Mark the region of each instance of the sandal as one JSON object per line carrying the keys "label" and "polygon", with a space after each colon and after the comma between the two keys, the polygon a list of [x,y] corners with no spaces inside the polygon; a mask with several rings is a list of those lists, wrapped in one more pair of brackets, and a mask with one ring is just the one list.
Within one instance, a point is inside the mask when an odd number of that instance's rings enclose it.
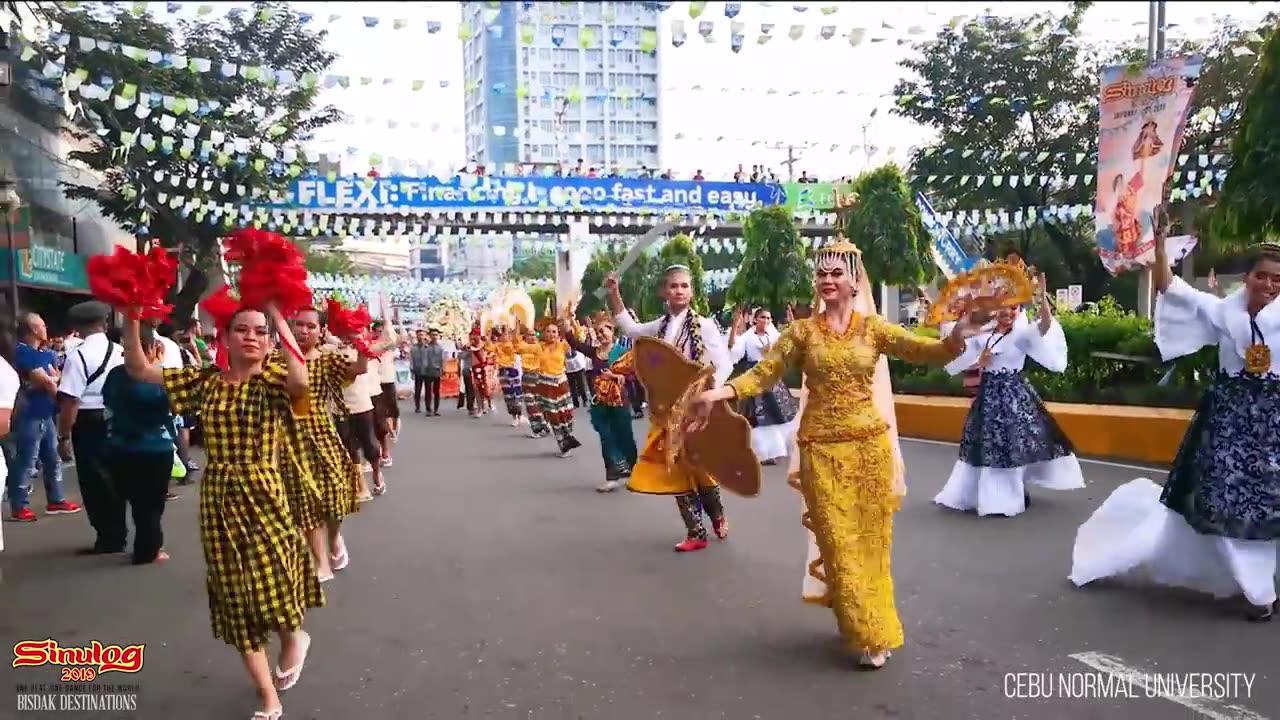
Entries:
{"label": "sandal", "polygon": [[292,668],[287,672],[282,672],[277,664],[276,672],[277,690],[281,692],[289,690],[296,685],[300,678],[303,670],[311,642],[310,636],[304,631],[299,631],[300,637],[298,641],[300,658],[296,666]]}
{"label": "sandal", "polygon": [[266,711],[255,711],[250,720],[280,720],[283,714],[283,708],[281,707]]}
{"label": "sandal", "polygon": [[349,554],[344,540],[340,538],[339,541],[341,549],[338,554],[331,556],[331,566],[334,571],[342,571],[349,565]]}

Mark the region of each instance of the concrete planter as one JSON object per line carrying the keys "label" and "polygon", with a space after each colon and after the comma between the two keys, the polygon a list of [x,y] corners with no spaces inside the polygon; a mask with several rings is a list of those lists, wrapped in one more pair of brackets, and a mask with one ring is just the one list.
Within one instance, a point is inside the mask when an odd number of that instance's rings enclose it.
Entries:
{"label": "concrete planter", "polygon": [[[1079,456],[1166,466],[1172,462],[1193,414],[1191,410],[1129,406],[1058,403],[1045,404],[1074,445]],[[899,432],[903,437],[959,442],[970,398],[898,394],[895,399]]]}

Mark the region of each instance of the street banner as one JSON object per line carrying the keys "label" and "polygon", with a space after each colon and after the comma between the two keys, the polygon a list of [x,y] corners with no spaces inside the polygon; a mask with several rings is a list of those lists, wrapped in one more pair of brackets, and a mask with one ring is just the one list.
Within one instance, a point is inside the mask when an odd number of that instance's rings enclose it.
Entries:
{"label": "street banner", "polygon": [[953,233],[941,222],[928,199],[918,191],[915,197],[916,206],[920,209],[923,223],[933,238],[933,248],[935,261],[946,277],[950,279],[973,268],[978,258],[967,253]]}
{"label": "street banner", "polygon": [[1204,63],[1201,55],[1166,58],[1148,66],[1117,66],[1104,68],[1101,75],[1100,125],[1095,216],[1098,252],[1104,266],[1113,274],[1148,265],[1154,260],[1154,211],[1164,200],[1164,185],[1174,169],[1195,85]]}

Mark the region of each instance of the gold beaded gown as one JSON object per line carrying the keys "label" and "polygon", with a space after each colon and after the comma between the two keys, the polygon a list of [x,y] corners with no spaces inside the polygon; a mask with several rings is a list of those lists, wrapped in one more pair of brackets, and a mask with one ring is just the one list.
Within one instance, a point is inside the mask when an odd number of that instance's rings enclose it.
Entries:
{"label": "gold beaded gown", "polygon": [[827,596],[813,600],[832,608],[843,640],[853,651],[876,653],[901,647],[904,637],[895,602],[891,572],[892,522],[902,498],[893,485],[895,461],[888,425],[874,405],[872,385],[881,353],[908,362],[941,366],[955,358],[963,347],[916,335],[879,317],[855,313],[845,334],[829,329],[821,315],[794,321],[784,329],[778,341],[750,371],[729,382],[739,397],[753,396],[772,389],[789,367],[802,368],[808,393],[797,436],[800,483],[820,558],[812,567],[821,566]]}

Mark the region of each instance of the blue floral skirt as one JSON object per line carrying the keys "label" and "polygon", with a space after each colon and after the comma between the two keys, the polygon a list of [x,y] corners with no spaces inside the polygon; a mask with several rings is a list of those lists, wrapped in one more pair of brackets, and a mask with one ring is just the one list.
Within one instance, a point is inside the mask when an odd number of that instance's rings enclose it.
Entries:
{"label": "blue floral skirt", "polygon": [[1073,446],[1044,406],[1035,390],[1019,371],[982,372],[978,391],[966,418],[959,450],[959,457],[970,466],[993,468],[1017,468],[1050,461],[1073,454]]}
{"label": "blue floral skirt", "polygon": [[1178,451],[1161,496],[1161,503],[1185,518],[1198,533],[1247,540],[1272,540],[1280,538],[1280,378],[1220,374],[1213,385],[1205,394]]}

